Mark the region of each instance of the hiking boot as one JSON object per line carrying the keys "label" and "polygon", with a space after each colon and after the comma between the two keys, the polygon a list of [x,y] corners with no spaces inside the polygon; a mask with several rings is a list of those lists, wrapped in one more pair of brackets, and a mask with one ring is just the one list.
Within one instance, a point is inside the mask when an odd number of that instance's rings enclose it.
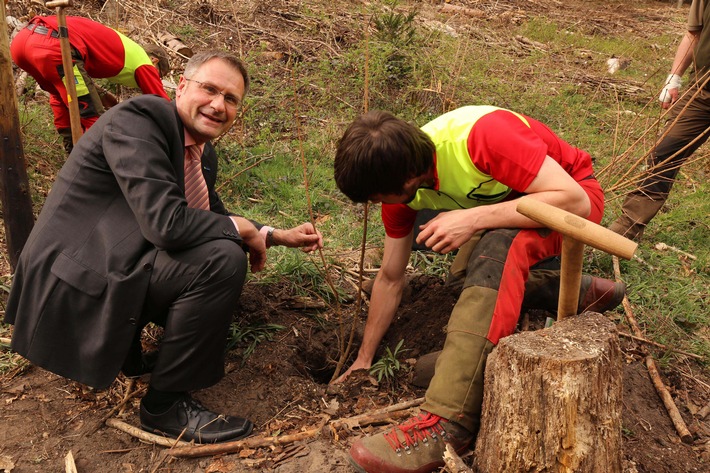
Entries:
{"label": "hiking boot", "polygon": [[601,313],[614,309],[622,302],[626,291],[626,284],[622,282],[617,283],[606,279],[583,275],[580,287],[580,300],[578,308],[578,313],[582,313],[586,311]]}
{"label": "hiking boot", "polygon": [[445,443],[449,443],[458,452],[465,450],[473,439],[473,434],[458,424],[424,411],[388,432],[360,438],[350,448],[350,462],[359,473],[429,473],[445,465],[443,457],[445,449]]}

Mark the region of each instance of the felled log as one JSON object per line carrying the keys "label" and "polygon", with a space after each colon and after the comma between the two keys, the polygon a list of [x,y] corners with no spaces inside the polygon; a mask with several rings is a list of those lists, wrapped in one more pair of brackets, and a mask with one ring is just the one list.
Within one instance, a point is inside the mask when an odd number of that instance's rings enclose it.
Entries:
{"label": "felled log", "polygon": [[583,315],[568,317],[545,329],[521,333],[502,339],[487,361],[481,429],[475,451],[475,465],[478,470],[490,473],[508,473],[538,471],[553,473],[618,473],[622,472],[621,431],[622,389],[622,360],[619,340],[613,323],[600,314],[588,312]]}
{"label": "felled log", "polygon": [[159,38],[160,42],[171,50],[186,58],[190,58],[194,54],[191,48],[190,48],[183,43],[181,39],[175,36],[170,33],[162,33]]}

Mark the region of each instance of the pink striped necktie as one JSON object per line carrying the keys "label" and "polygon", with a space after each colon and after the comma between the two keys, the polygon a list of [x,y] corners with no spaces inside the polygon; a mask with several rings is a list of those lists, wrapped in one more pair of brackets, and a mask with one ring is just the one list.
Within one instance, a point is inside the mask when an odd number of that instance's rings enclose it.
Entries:
{"label": "pink striped necktie", "polygon": [[184,163],[185,185],[185,196],[189,207],[198,209],[209,210],[209,199],[207,186],[202,172],[201,157],[201,151],[198,145],[191,145],[186,147]]}

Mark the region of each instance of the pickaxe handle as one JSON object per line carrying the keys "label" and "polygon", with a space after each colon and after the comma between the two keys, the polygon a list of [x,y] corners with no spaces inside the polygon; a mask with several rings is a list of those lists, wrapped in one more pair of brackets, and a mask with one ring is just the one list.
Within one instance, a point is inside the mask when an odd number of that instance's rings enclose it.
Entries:
{"label": "pickaxe handle", "polygon": [[567,316],[576,314],[577,310],[581,278],[584,246],[585,244],[625,259],[631,259],[638,246],[636,243],[601,226],[569,212],[529,197],[524,197],[518,200],[517,211],[531,219],[563,235],[560,283],[560,294],[558,304],[558,320]]}
{"label": "pickaxe handle", "polygon": [[51,8],[56,8],[56,13],[58,24],[58,29],[65,82],[67,93],[73,144],[75,144],[82,135],[82,131],[75,80],[73,70],[73,65],[71,55],[71,46],[69,40],[68,31],[64,9],[72,5],[72,0],[53,0],[45,3],[46,7]]}

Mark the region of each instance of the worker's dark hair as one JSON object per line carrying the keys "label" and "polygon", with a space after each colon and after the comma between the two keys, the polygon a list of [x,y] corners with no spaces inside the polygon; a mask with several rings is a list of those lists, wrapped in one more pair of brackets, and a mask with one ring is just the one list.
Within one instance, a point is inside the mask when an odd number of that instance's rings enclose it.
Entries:
{"label": "worker's dark hair", "polygon": [[337,186],[347,197],[356,202],[366,202],[376,194],[399,194],[404,192],[404,185],[408,179],[423,175],[432,168],[435,146],[431,139],[418,127],[384,111],[371,111],[357,118],[346,130],[337,147],[334,165],[334,175]]}
{"label": "worker's dark hair", "polygon": [[157,69],[161,78],[166,76],[170,72],[171,68],[168,54],[162,47],[150,44],[142,46],[143,48],[150,58],[154,57],[158,59]]}
{"label": "worker's dark hair", "polygon": [[185,67],[183,74],[184,78],[191,78],[202,65],[212,59],[218,58],[225,61],[241,74],[244,82],[244,95],[249,91],[250,79],[245,65],[239,58],[232,54],[221,50],[208,50],[195,53],[188,61]]}

